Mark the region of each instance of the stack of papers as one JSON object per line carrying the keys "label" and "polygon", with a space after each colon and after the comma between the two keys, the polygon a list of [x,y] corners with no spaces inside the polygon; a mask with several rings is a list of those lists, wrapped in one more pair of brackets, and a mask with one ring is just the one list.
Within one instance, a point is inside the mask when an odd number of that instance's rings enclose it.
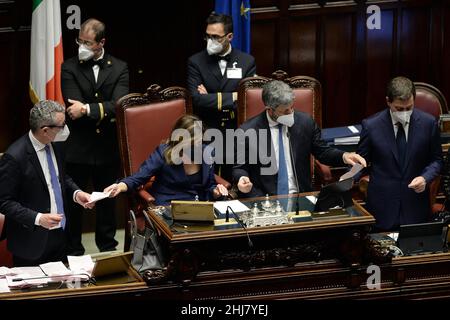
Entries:
{"label": "stack of papers", "polygon": [[34,267],[28,267],[12,268],[0,267],[0,292],[10,292],[10,289],[18,289],[45,285],[50,282],[61,281],[88,281],[95,265],[90,255],[83,256],[77,257],[68,256],[68,258],[70,269],[67,268],[61,261],[42,264]]}
{"label": "stack of papers", "polygon": [[358,144],[359,140],[359,136],[362,128],[361,125],[350,125],[352,126],[340,127],[330,128],[326,128],[322,130],[322,139],[326,142],[332,142],[336,145],[345,145]]}

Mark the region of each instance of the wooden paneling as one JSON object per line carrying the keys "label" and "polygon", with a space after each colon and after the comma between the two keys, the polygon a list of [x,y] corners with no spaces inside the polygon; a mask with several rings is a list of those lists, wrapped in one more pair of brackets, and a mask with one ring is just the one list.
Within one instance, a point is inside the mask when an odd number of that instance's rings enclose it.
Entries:
{"label": "wooden paneling", "polygon": [[[279,15],[271,17],[265,16],[265,24],[272,22],[279,26],[276,36],[280,46],[271,50],[257,50],[253,51],[261,75],[269,75],[274,69],[283,68],[291,75],[310,75],[321,81],[323,88],[323,128],[361,122],[363,118],[385,108],[385,86],[389,79],[398,75],[408,76],[414,81],[421,81],[430,83],[441,89],[448,101],[450,90],[450,63],[446,57],[450,56],[450,2],[443,0],[380,1],[334,1],[280,0],[269,3],[265,1],[254,1],[265,6],[279,9]],[[378,5],[381,9],[381,30],[368,30],[366,26],[368,16],[366,12],[368,5]],[[259,8],[253,11],[252,26],[260,24],[259,17],[267,13]],[[257,28],[253,28],[252,37],[263,38]],[[271,60],[275,57],[273,66],[266,65]],[[261,62],[265,65],[260,68]]]}
{"label": "wooden paneling", "polygon": [[264,53],[261,57],[261,61],[257,62],[256,70],[258,75],[266,75],[270,73],[279,68],[278,57],[278,50],[275,49],[278,48],[277,36],[278,32],[277,33],[278,28],[275,22],[270,20],[259,20],[261,21],[254,22],[252,26],[255,31],[252,37],[252,41],[251,46],[253,52],[258,52],[263,51]]}
{"label": "wooden paneling", "polygon": [[322,88],[323,86],[323,102],[326,108],[323,108],[322,115],[324,126],[334,123],[337,126],[342,126],[347,124],[351,110],[351,101],[352,63],[353,59],[352,50],[353,39],[352,28],[352,24],[355,17],[351,14],[340,14],[325,17],[324,28],[323,75]]}
{"label": "wooden paneling", "polygon": [[305,75],[314,77],[316,73],[316,67],[318,63],[317,50],[318,43],[317,39],[318,25],[318,18],[315,16],[305,16],[305,17],[293,19],[290,24],[289,41],[289,68],[293,74],[300,75]]}
{"label": "wooden paneling", "polygon": [[393,74],[395,41],[396,41],[394,22],[395,17],[396,19],[395,11],[391,9],[382,10],[381,19],[381,29],[367,30],[366,35],[367,41],[365,47],[365,53],[367,57],[367,63],[365,64],[367,71],[367,92],[365,102],[366,108],[363,117],[373,114],[385,108],[385,88],[387,83]]}
{"label": "wooden paneling", "polygon": [[[251,0],[252,10],[252,54],[256,57],[258,75],[269,76],[275,69],[283,69],[291,75],[306,75],[316,77],[323,85],[323,126],[328,127],[359,122],[363,118],[384,108],[385,85],[391,77],[401,74],[411,77],[415,81],[428,82],[439,88],[450,101],[450,1],[442,0],[376,1],[274,0]],[[131,0],[124,6],[114,2],[83,0],[61,0],[64,53],[66,59],[78,53],[74,40],[79,31],[66,29],[66,21],[69,16],[66,12],[68,5],[76,4],[81,8],[81,21],[93,15],[107,24],[107,34],[106,51],[128,62],[130,70],[130,91],[143,92],[151,83],[158,83],[165,87],[172,85],[185,85],[186,73],[186,61],[189,56],[205,47],[203,39],[206,16],[213,10],[214,0],[167,2],[153,2],[149,5],[137,0]],[[31,106],[28,96],[30,27],[31,19],[31,1],[0,0],[0,99],[0,152],[27,130],[28,111]],[[371,3],[381,7],[381,30],[366,30],[366,9]]]}

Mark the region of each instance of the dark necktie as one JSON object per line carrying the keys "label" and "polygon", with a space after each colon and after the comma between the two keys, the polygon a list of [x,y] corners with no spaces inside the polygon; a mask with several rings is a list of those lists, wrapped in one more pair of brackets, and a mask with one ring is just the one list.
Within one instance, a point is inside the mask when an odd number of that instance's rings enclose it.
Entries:
{"label": "dark necktie", "polygon": [[61,226],[64,230],[66,221],[64,213],[63,200],[61,189],[57,176],[49,145],[46,145],[45,148],[46,156],[50,175],[52,188],[55,198],[55,200],[57,208],[57,212],[58,214],[62,214]]}
{"label": "dark necktie", "polygon": [[279,163],[278,170],[277,189],[277,193],[278,195],[285,194],[289,194],[288,179],[287,166],[285,156],[283,141],[283,130],[282,132],[283,125],[279,124],[278,126],[279,134],[278,144],[279,150],[279,158],[278,156]]}
{"label": "dark necktie", "polygon": [[400,165],[403,170],[403,167],[404,169],[407,144],[406,137],[403,125],[399,122],[396,124],[398,129],[397,132],[396,141],[399,158]]}

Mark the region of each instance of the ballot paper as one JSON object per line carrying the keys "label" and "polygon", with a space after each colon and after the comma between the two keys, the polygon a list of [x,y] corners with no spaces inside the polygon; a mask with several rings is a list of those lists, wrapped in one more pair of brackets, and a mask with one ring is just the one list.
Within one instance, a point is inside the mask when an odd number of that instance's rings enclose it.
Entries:
{"label": "ballot paper", "polygon": [[7,280],[5,279],[0,279],[0,293],[9,293],[10,291]]}
{"label": "ballot paper", "polygon": [[71,270],[73,274],[86,274],[90,276],[91,276],[95,265],[90,255],[85,255],[81,256],[67,256],[70,270]]}
{"label": "ballot paper", "polygon": [[106,198],[108,198],[111,192],[111,191],[107,193],[101,192],[92,192],[91,196],[91,200],[86,204],[91,204]]}
{"label": "ballot paper", "polygon": [[340,177],[339,181],[345,180],[351,178],[352,178],[364,168],[361,164],[357,163],[356,163],[352,166],[351,170],[344,174]]}
{"label": "ballot paper", "polygon": [[240,201],[238,200],[233,200],[229,201],[218,201],[214,203],[214,209],[215,209],[221,213],[225,215],[228,205],[235,213],[239,213],[244,212],[251,210],[247,206]]}

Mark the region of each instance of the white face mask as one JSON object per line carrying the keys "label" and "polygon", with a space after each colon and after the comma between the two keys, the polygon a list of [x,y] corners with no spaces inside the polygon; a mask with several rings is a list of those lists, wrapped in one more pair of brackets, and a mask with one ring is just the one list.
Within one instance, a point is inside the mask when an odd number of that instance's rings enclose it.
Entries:
{"label": "white face mask", "polygon": [[414,110],[411,110],[407,111],[396,111],[392,112],[393,119],[395,122],[399,122],[404,126],[408,123],[410,122],[410,118],[413,111]]}
{"label": "white face mask", "polygon": [[54,139],[53,142],[62,142],[66,141],[70,134],[70,131],[67,125],[66,124],[62,130],[61,130],[56,134]]}
{"label": "white face mask", "polygon": [[223,45],[216,40],[208,39],[207,42],[207,51],[209,55],[218,54],[222,52],[223,50]]}
{"label": "white face mask", "polygon": [[79,60],[83,61],[87,61],[93,58],[94,56],[94,52],[90,49],[88,48],[84,45],[80,45],[78,50],[78,54]]}
{"label": "white face mask", "polygon": [[289,113],[291,114],[285,115],[280,116],[275,120],[279,123],[286,126],[291,127],[294,123],[294,113]]}

